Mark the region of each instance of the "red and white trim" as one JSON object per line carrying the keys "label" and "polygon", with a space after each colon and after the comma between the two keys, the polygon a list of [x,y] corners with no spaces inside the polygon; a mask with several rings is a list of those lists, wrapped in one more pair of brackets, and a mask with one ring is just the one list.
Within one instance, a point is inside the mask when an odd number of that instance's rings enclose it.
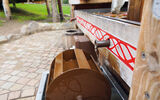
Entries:
{"label": "red and white trim", "polygon": [[105,40],[110,39],[111,41],[111,46],[108,48],[107,49],[119,59],[129,67],[132,71],[134,70],[135,60],[135,56],[136,48],[133,46],[123,41],[112,35],[108,33],[96,26],[87,21],[82,18],[78,16],[75,18],[77,18],[77,22],[81,25],[87,30],[94,36],[99,40]]}

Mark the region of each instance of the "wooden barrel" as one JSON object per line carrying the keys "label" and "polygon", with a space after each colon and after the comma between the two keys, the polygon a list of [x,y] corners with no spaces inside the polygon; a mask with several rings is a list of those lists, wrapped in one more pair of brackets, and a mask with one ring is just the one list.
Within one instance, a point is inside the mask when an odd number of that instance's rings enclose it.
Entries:
{"label": "wooden barrel", "polygon": [[57,56],[52,63],[50,70],[50,74],[49,75],[47,84],[46,89],[46,100],[110,100],[111,92],[110,84],[109,83],[106,79],[98,70],[95,63],[94,62],[90,56],[81,50],[80,49],[77,49],[73,50],[69,50],[65,51]]}

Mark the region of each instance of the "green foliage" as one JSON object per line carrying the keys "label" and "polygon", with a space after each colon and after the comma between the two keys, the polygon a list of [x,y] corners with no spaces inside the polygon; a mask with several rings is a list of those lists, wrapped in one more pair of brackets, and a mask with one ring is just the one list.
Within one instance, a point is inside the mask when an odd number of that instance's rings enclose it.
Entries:
{"label": "green foliage", "polygon": [[68,4],[69,3],[68,0],[63,0],[64,5],[65,4]]}
{"label": "green foliage", "polygon": [[66,5],[64,5],[63,7],[62,5],[63,13],[63,14],[70,15],[70,10],[71,12],[70,8],[71,10],[70,6]]}
{"label": "green foliage", "polygon": [[3,23],[0,19],[0,26],[2,26],[2,22]]}
{"label": "green foliage", "polygon": [[4,18],[5,16],[4,12],[1,10],[0,11],[0,17]]}
{"label": "green foliage", "polygon": [[[12,13],[12,18],[16,20],[22,21],[31,20],[35,20],[35,21],[47,19],[48,17],[46,6],[47,5],[39,4],[28,4],[18,3],[17,2],[16,7],[15,9],[11,3],[10,5]],[[62,7],[63,9],[64,14],[70,14],[70,6],[64,6]],[[0,17],[6,18],[5,17],[3,10],[0,10]]]}
{"label": "green foliage", "polygon": [[40,20],[42,20],[47,18],[47,12],[46,7],[45,5],[37,4],[23,4],[20,3],[16,4],[16,6],[18,8],[13,8],[13,5],[10,5],[11,8],[12,6],[12,13],[13,19],[17,19],[21,21],[30,20],[37,20],[35,21]]}
{"label": "green foliage", "polygon": [[[17,3],[16,6],[17,8],[25,11],[29,13],[32,13],[38,15],[45,15],[46,17],[47,14],[46,5],[38,4],[29,4]],[[11,5],[10,3],[10,7],[13,7],[12,3]]]}

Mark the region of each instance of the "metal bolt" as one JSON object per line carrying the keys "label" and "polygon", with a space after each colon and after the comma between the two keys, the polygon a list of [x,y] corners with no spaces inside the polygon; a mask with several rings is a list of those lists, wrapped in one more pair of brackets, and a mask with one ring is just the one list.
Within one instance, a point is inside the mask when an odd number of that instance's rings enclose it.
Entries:
{"label": "metal bolt", "polygon": [[103,47],[109,47],[110,45],[110,39],[106,40],[102,40],[100,41],[96,40],[95,43],[96,48]]}
{"label": "metal bolt", "polygon": [[142,52],[141,55],[141,56],[144,61],[146,57],[145,52]]}
{"label": "metal bolt", "polygon": [[145,98],[148,100],[150,99],[150,96],[148,92],[145,92]]}

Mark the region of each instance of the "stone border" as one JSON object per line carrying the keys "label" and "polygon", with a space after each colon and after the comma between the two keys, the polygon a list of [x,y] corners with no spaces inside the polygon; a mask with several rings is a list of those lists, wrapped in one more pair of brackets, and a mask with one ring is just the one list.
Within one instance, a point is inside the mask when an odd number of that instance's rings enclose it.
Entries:
{"label": "stone border", "polygon": [[20,34],[10,34],[6,36],[0,36],[0,44],[1,44],[14,40],[18,39],[24,36],[30,35],[38,32],[46,31],[61,30],[69,29],[73,29],[75,28],[75,24],[74,22],[58,23],[41,23],[33,21],[29,23],[30,24],[24,25],[22,26],[20,32]]}

